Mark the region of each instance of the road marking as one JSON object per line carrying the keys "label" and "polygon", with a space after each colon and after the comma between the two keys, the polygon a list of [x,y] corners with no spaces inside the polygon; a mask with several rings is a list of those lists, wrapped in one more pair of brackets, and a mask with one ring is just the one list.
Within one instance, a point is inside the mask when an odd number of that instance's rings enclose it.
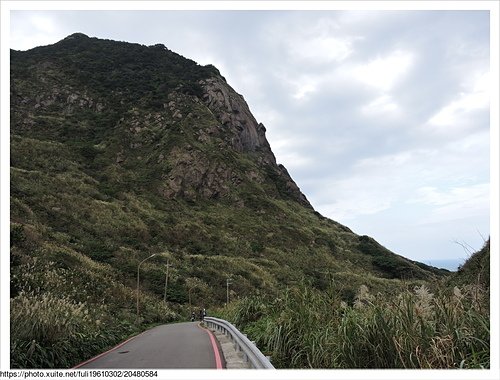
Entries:
{"label": "road marking", "polygon": [[198,327],[206,331],[210,338],[215,358],[216,365],[216,369],[223,369],[222,362],[220,354],[217,343],[216,344],[216,339],[214,335],[209,329],[202,327],[200,323],[198,323]]}
{"label": "road marking", "polygon": [[[123,346],[129,342],[145,333],[150,330],[146,330],[141,333],[134,336],[121,343],[105,352],[98,355],[71,368],[72,369],[77,369],[85,365],[95,361],[100,358],[114,351]],[[223,369],[222,362],[219,350],[216,341],[216,339],[212,332],[208,329],[201,327],[200,322],[196,325],[201,329],[207,332],[208,336],[209,335],[214,354],[216,366],[216,369]]]}
{"label": "road marking", "polygon": [[119,348],[123,346],[127,343],[141,335],[145,333],[147,330],[130,338],[114,347],[109,350],[94,357],[75,366],[71,369],[76,369],[81,367],[98,359]]}

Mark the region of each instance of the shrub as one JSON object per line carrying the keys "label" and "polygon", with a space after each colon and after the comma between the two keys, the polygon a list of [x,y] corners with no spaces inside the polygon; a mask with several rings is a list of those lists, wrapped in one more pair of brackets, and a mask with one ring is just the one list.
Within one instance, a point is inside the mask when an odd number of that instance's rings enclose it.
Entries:
{"label": "shrub", "polygon": [[233,303],[222,313],[253,338],[262,350],[271,353],[274,365],[283,368],[489,368],[489,317],[480,309],[479,289],[467,288],[433,294],[423,285],[389,297],[371,294],[366,286],[361,286],[351,307],[340,298],[333,288],[327,293],[314,291],[306,287],[288,289],[273,301],[258,297],[246,298]]}

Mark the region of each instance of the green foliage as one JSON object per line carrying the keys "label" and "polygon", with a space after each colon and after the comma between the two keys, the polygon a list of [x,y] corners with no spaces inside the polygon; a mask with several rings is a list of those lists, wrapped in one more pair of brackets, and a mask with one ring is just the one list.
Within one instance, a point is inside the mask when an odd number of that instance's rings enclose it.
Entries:
{"label": "green foliage", "polygon": [[480,250],[472,254],[469,258],[450,279],[450,283],[454,285],[475,284],[481,286],[489,291],[490,283],[490,239],[488,239]]}
{"label": "green foliage", "polygon": [[468,287],[461,290],[456,288],[435,294],[430,293],[424,285],[394,293],[390,296],[381,294],[371,295],[366,286],[362,285],[352,306],[343,301],[337,288],[331,287],[328,292],[316,292],[305,286],[288,289],[273,300],[267,297],[249,297],[233,303],[221,312],[222,316],[233,322],[249,336],[267,354],[271,355],[273,364],[280,368],[490,368],[489,345],[489,317],[481,308],[480,289]]}
{"label": "green foliage", "polygon": [[71,79],[70,85],[91,88],[100,95],[107,97],[117,110],[123,107],[123,103],[132,103],[143,98],[142,106],[152,109],[161,109],[167,100],[166,96],[171,91],[176,89],[183,93],[202,97],[203,91],[198,81],[207,78],[217,73],[212,66],[199,66],[194,62],[172,52],[162,45],[157,45],[150,47],[142,45],[103,40],[76,34],[68,37],[56,44],[33,49],[28,52],[11,52],[11,57],[13,73],[18,78],[28,79],[34,74],[28,69],[33,65],[39,62],[50,61],[54,76],[58,70]]}
{"label": "green foliage", "polygon": [[359,238],[358,249],[363,253],[372,257],[371,261],[375,269],[379,270],[384,275],[390,278],[410,279],[411,278],[427,279],[431,277],[430,274],[444,274],[445,271],[439,271],[427,266],[420,265],[416,265],[416,263],[394,254],[379,244],[373,239],[367,236],[360,236]]}
{"label": "green foliage", "polygon": [[12,268],[11,279],[11,368],[69,368],[87,359],[120,342],[130,335],[139,332],[152,323],[165,323],[177,319],[178,315],[168,306],[149,294],[142,295],[141,324],[135,323],[135,293],[129,288],[120,283],[114,270],[109,266],[97,263],[89,258],[74,251],[43,243],[43,246],[32,252],[34,257],[23,257],[22,262]]}
{"label": "green foliage", "polygon": [[19,246],[23,244],[26,240],[26,236],[25,235],[23,226],[19,224],[11,224],[10,234],[10,238],[11,246]]}

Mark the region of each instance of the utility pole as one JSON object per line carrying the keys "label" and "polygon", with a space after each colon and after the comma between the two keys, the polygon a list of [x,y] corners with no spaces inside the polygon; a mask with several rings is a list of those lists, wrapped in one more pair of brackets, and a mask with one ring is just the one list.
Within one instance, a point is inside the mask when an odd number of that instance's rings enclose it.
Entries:
{"label": "utility pole", "polygon": [[171,267],[171,263],[170,265],[168,259],[167,262],[167,267],[165,281],[164,298],[164,302],[166,302],[167,290],[168,284],[169,268]]}
{"label": "utility pole", "polygon": [[230,304],[229,303],[229,285],[232,284],[232,280],[231,278],[227,278],[226,283],[226,291],[227,295],[226,300],[226,305]]}
{"label": "utility pole", "polygon": [[188,290],[189,305],[189,309],[192,311],[191,295],[192,287],[189,287]]}
{"label": "utility pole", "polygon": [[156,256],[156,254],[152,254],[152,255],[148,257],[140,262],[137,268],[137,295],[136,306],[137,310],[136,311],[137,313],[136,318],[136,322],[140,321],[139,320],[139,298],[140,292],[139,288],[140,280],[140,266],[147,260],[155,256]]}

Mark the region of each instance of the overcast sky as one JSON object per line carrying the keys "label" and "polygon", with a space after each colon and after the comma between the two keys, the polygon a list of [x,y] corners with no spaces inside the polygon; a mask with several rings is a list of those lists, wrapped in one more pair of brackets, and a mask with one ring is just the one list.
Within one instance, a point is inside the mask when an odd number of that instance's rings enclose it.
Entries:
{"label": "overcast sky", "polygon": [[82,32],[90,36],[152,45],[162,43],[172,50],[201,64],[214,64],[232,87],[244,96],[257,120],[266,126],[268,139],[279,163],[283,163],[316,210],[328,217],[348,226],[356,233],[369,235],[398,254],[424,262],[434,259],[461,259],[467,256],[458,240],[478,250],[490,233],[490,217],[489,58],[489,12],[483,11],[118,11],[11,11],[11,48],[21,50],[53,43],[74,32]]}

